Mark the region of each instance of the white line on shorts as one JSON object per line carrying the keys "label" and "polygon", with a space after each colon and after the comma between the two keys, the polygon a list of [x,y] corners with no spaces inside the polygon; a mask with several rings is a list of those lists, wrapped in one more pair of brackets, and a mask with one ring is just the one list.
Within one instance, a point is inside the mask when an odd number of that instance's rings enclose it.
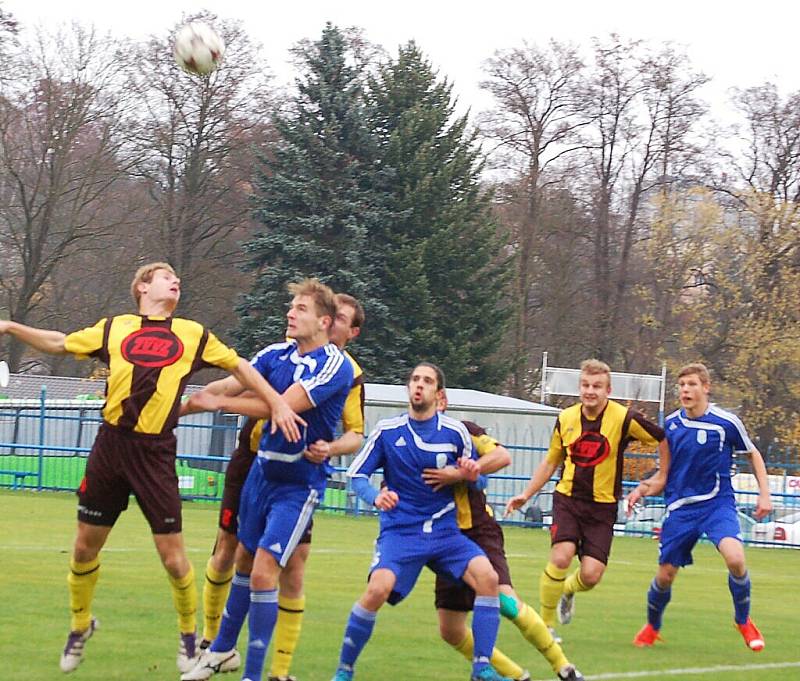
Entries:
{"label": "white line on shorts", "polygon": [[[721,665],[709,667],[685,668],[645,671],[603,673],[595,675],[585,675],[586,681],[602,681],[614,679],[628,679],[687,675],[712,674],[723,672],[752,671],[761,671],[770,669],[795,668],[800,668],[800,662],[781,662],[779,663],[772,663],[741,665]],[[550,677],[537,680],[538,681],[550,681]]]}

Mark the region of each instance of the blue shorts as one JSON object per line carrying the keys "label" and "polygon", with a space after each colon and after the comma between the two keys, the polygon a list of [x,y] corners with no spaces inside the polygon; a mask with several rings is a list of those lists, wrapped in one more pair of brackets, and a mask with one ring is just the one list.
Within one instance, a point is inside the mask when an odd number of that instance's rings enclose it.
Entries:
{"label": "blue shorts", "polygon": [[423,567],[427,566],[437,574],[459,583],[473,557],[486,555],[479,546],[456,529],[454,532],[407,534],[409,533],[384,532],[378,537],[369,574],[378,569],[387,569],[394,573],[396,582],[388,601],[391,605],[398,603],[411,592]]}
{"label": "blue shorts", "polygon": [[261,548],[273,555],[280,566],[284,567],[302,538],[312,518],[313,513],[319,501],[318,491],[306,485],[281,482],[271,482],[264,479],[260,465],[256,461],[251,467],[242,492],[239,508],[239,522],[238,539],[250,553],[255,554],[257,548]]}
{"label": "blue shorts", "polygon": [[717,547],[723,538],[729,537],[743,541],[734,500],[729,496],[684,506],[669,512],[665,519],[661,530],[659,564],[669,564],[680,567],[692,564],[692,550],[704,533]]}

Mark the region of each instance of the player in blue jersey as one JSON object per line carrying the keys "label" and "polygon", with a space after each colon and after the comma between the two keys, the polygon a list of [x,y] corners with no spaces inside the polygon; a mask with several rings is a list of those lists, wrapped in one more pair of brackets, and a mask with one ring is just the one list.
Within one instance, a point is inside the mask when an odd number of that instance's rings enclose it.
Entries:
{"label": "player in blue jersey", "polygon": [[772,509],[766,469],[762,456],[750,440],[740,418],[709,402],[710,376],[706,367],[700,363],[683,366],[678,375],[679,397],[683,408],[669,415],[664,423],[669,451],[660,453],[660,467],[654,476],[641,482],[627,498],[629,514],[641,497],[664,493],[668,512],[661,531],[659,568],[647,594],[647,623],[634,637],[634,644],[640,647],[651,646],[659,639],[663,613],[671,597],[671,587],[680,567],[693,563],[691,552],[696,543],[704,534],[715,544],[729,571],[728,582],[733,601],[735,623],[749,648],[757,652],[764,648],[764,638],[749,616],[751,583],[746,567],[744,550],[731,479],[732,456],[735,452],[748,455],[759,489],[755,513],[757,520],[765,517]]}
{"label": "player in blue jersey", "polygon": [[[410,593],[423,567],[428,564],[436,573],[468,583],[476,593],[472,628],[474,639],[472,679],[476,681],[509,681],[497,673],[489,663],[499,623],[498,577],[485,554],[476,544],[462,534],[457,524],[452,486],[436,489],[425,482],[423,470],[457,464],[466,480],[476,480],[478,472],[470,436],[462,423],[437,412],[437,403],[445,386],[443,373],[435,365],[424,362],[413,368],[408,380],[409,406],[407,414],[379,422],[347,472],[353,488],[362,499],[380,510],[380,530],[366,590],[351,611],[344,635],[339,664],[333,681],[350,681],[358,657],[371,635],[378,611],[387,601],[394,605]],[[369,476],[382,467],[386,486],[377,492],[369,483]]]}
{"label": "player in blue jersey", "polygon": [[[315,508],[324,492],[328,467],[305,456],[308,446],[320,440],[331,442],[353,380],[353,366],[335,344],[329,342],[328,332],[336,312],[335,296],[329,288],[312,279],[288,286],[293,298],[287,316],[287,335],[294,340],[268,346],[255,357],[253,365],[305,421],[299,442],[291,442],[279,431],[265,425],[257,457],[249,472],[242,494],[239,512],[239,541],[235,561],[237,569],[217,636],[196,667],[181,678],[185,681],[208,678],[211,674],[238,666],[235,644],[246,615],[249,623],[249,641],[243,679],[261,681],[265,657],[277,618],[279,577],[307,528]],[[269,408],[262,400],[252,397],[236,397],[202,391],[192,396],[192,408],[219,409],[258,418],[269,418]]]}

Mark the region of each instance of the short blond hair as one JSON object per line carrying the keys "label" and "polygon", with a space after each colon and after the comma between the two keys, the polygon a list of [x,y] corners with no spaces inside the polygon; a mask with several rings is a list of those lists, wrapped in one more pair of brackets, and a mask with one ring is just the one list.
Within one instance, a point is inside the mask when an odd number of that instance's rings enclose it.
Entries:
{"label": "short blond hair", "polygon": [[608,364],[597,359],[591,358],[581,362],[580,367],[580,372],[590,375],[604,374],[607,376],[608,384],[609,386],[611,383],[611,370]]}
{"label": "short blond hair", "polygon": [[137,270],[131,284],[131,293],[137,305],[139,304],[141,293],[138,289],[138,285],[142,283],[150,283],[155,272],[162,269],[167,271],[173,275],[177,276],[173,267],[169,264],[165,262],[154,262],[142,266]]}
{"label": "short blond hair", "polygon": [[318,317],[329,316],[331,320],[335,319],[337,306],[336,297],[332,289],[315,278],[307,278],[297,282],[288,283],[287,289],[292,296],[308,296],[313,299]]}
{"label": "short blond hair", "polygon": [[703,385],[710,385],[711,381],[709,369],[704,364],[697,362],[694,363],[689,363],[681,368],[678,373],[678,379],[690,375],[697,375]]}

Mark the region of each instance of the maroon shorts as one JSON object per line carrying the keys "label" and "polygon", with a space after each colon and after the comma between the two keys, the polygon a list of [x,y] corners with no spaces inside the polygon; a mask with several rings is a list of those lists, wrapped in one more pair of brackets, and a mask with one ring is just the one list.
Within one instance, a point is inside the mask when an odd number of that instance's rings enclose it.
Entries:
{"label": "maroon shorts", "polygon": [[[490,522],[485,522],[478,526],[461,532],[476,543],[485,552],[498,576],[499,584],[511,586],[512,584],[508,565],[504,550],[504,536],[500,526],[493,518]],[[474,606],[475,593],[470,587],[463,583],[457,583],[437,574],[435,586],[435,608],[464,612],[472,611]]]}
{"label": "maroon shorts", "polygon": [[[238,531],[238,515],[242,489],[246,480],[253,462],[257,455],[247,447],[238,447],[231,456],[226,472],[219,518],[219,528],[230,534],[236,535]],[[311,543],[313,524],[313,517],[298,544],[304,544]]]}
{"label": "maroon shorts", "polygon": [[84,477],[78,490],[78,520],[89,524],[112,527],[123,510],[127,510],[130,494],[134,495],[154,534],[179,533],[182,528],[181,504],[175,467],[176,441],[174,434],[153,436],[126,430],[104,423],[100,428],[88,458]]}
{"label": "maroon shorts", "polygon": [[613,536],[613,528],[617,515],[617,503],[604,503],[574,498],[555,491],[553,495],[553,523],[550,528],[551,538],[551,545],[567,541],[576,545],[579,557],[590,556],[607,565]]}

